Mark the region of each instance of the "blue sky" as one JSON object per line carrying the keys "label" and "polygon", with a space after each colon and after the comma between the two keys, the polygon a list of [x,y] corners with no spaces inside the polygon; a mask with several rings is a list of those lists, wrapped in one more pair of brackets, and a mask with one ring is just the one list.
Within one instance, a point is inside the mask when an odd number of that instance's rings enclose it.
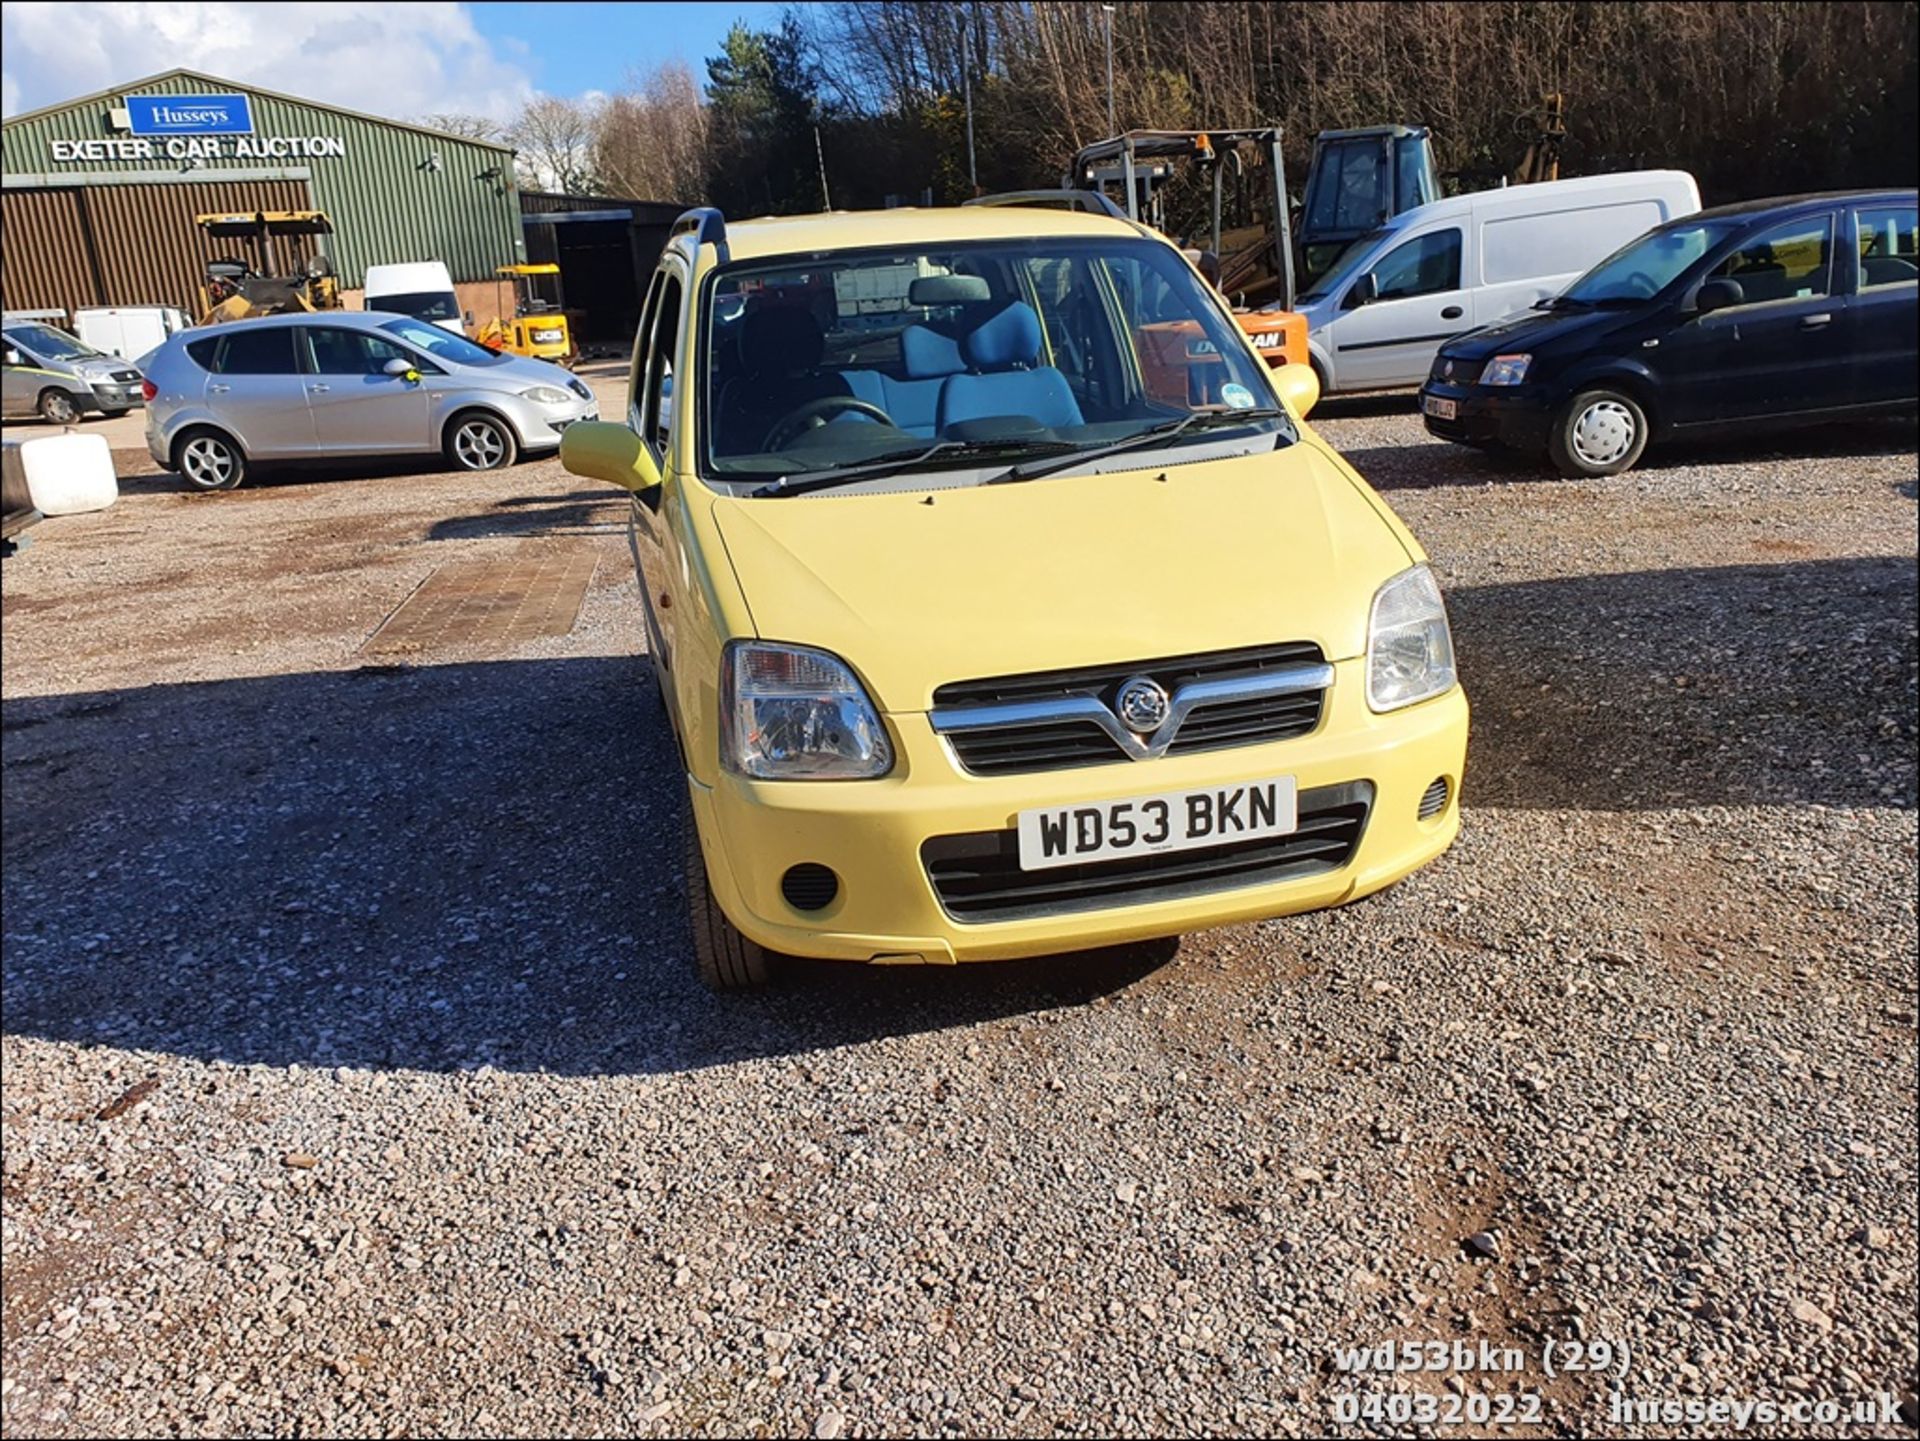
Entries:
{"label": "blue sky", "polygon": [[447,112],[481,113],[504,121],[537,94],[572,96],[619,89],[628,75],[679,58],[704,80],[703,64],[737,18],[765,28],[778,23],[781,5],[717,3],[404,3],[400,0],[208,0],[202,3],[139,4],[66,0],[7,0],[0,8],[0,110],[12,116],[179,66],[354,109],[406,119]]}
{"label": "blue sky", "polygon": [[718,52],[721,41],[736,19],[768,29],[778,24],[782,7],[777,4],[686,3],[611,4],[593,3],[481,3],[470,6],[476,28],[507,56],[519,55],[535,86],[549,93],[567,94],[618,89],[628,69],[643,70],[673,59],[684,60],[704,82],[703,59]]}

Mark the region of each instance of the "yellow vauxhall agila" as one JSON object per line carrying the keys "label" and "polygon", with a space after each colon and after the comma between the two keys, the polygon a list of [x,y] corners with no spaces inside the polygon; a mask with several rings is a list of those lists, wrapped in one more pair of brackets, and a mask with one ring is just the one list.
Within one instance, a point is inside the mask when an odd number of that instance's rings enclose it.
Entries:
{"label": "yellow vauxhall agila", "polygon": [[991,205],[727,223],[712,209],[683,216],[650,284],[632,363],[628,424],[575,424],[561,448],[567,469],[628,488],[649,649],[688,782],[686,882],[700,976],[718,990],[761,983],[773,953],[869,962],[953,963],[1064,951],[1337,905],[1379,890],[1436,857],[1454,840],[1468,718],[1441,596],[1419,545],[1385,504],[1303,420],[1318,394],[1310,369],[1270,370],[1182,253],[1148,230],[1107,214]]}

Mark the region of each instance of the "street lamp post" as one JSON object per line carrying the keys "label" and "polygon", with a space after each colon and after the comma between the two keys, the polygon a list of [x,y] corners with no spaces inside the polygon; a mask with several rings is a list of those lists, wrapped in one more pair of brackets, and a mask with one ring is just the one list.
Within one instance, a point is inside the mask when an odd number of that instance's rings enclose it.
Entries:
{"label": "street lamp post", "polygon": [[962,9],[960,16],[961,61],[963,73],[963,88],[965,102],[970,191],[973,196],[978,197],[980,192],[977,180],[973,111],[970,79],[971,63],[968,33],[969,7]]}
{"label": "street lamp post", "polygon": [[1106,19],[1106,61],[1108,96],[1108,134],[1115,134],[1114,68],[1113,29],[1115,9],[1114,4],[1102,4]]}

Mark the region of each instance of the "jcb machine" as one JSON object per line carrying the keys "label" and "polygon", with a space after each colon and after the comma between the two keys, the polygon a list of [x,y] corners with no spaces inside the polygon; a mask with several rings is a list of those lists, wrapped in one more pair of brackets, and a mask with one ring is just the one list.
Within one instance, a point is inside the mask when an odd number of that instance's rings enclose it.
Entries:
{"label": "jcb machine", "polygon": [[[1287,309],[1293,294],[1294,257],[1279,128],[1206,131],[1134,131],[1085,147],[1075,155],[1066,186],[1114,199],[1127,216],[1171,235],[1168,196],[1182,162],[1189,163],[1207,190],[1207,246],[1200,248],[1202,268],[1223,294],[1233,298],[1236,318],[1271,366],[1309,360],[1305,320]],[[1230,172],[1237,192],[1246,192],[1245,225],[1223,232],[1223,201]],[[1253,309],[1264,300],[1278,303],[1279,309]]]}
{"label": "jcb machine", "polygon": [[[321,239],[334,231],[330,219],[323,211],[208,213],[196,217],[196,225],[213,241],[246,241],[242,254],[219,256],[205,265],[201,324],[299,311],[340,309],[338,281]],[[301,260],[299,237],[315,237],[315,253]]]}
{"label": "jcb machine", "polygon": [[[479,343],[493,350],[544,359],[570,367],[576,358],[564,304],[560,266],[550,263],[504,265],[496,271],[496,298],[501,313],[480,332]],[[501,318],[508,314],[504,286],[511,284],[514,292],[510,320]],[[552,298],[544,294],[542,282],[551,277]]]}

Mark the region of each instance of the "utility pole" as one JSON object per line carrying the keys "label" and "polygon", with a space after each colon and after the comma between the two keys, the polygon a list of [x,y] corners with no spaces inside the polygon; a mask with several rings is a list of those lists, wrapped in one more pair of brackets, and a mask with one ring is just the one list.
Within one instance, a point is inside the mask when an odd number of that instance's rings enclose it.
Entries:
{"label": "utility pole", "polygon": [[832,210],[819,124],[816,122],[813,128],[816,145],[816,154],[822,191],[822,211]]}
{"label": "utility pole", "polygon": [[960,15],[961,60],[965,101],[970,190],[973,196],[978,197],[980,193],[977,178],[975,155],[974,121],[970,77],[971,65],[968,38],[968,24],[972,6],[962,7]]}
{"label": "utility pole", "polygon": [[1115,134],[1114,69],[1114,37],[1113,32],[1115,9],[1114,4],[1102,4],[1106,19],[1106,57],[1108,100],[1107,104],[1108,116],[1108,136]]}

